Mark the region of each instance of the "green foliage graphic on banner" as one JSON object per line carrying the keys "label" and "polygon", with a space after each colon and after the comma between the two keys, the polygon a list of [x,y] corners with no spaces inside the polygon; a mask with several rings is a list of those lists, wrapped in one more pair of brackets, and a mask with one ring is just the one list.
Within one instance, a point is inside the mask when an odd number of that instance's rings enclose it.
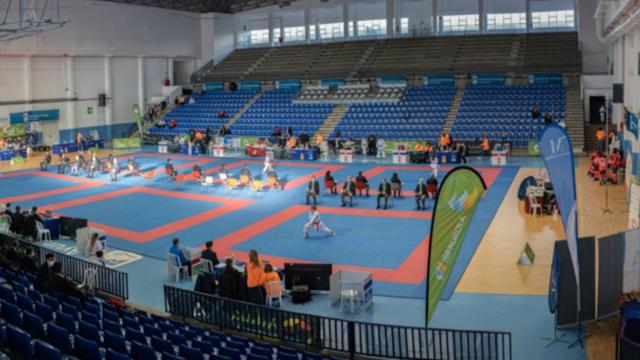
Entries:
{"label": "green foliage graphic on banner", "polygon": [[437,197],[432,219],[428,265],[427,302],[427,324],[429,323],[440,299],[442,293],[449,279],[474,214],[486,188],[484,181],[478,172],[472,168],[464,166],[460,166],[449,172],[443,181]]}

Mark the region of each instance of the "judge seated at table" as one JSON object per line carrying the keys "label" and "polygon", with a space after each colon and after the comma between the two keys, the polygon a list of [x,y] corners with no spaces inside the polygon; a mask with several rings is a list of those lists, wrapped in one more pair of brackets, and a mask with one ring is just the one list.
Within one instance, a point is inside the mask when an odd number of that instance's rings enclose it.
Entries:
{"label": "judge seated at table", "polygon": [[427,192],[429,197],[433,199],[435,199],[437,194],[438,185],[438,181],[436,176],[432,173],[428,180],[427,181]]}
{"label": "judge seated at table", "polygon": [[252,174],[246,163],[245,163],[241,169],[240,172],[240,177],[245,176],[247,176],[250,182],[251,181],[253,180]]}
{"label": "judge seated at table", "polygon": [[346,206],[345,198],[349,198],[349,206],[352,207],[353,205],[353,197],[355,193],[356,189],[356,185],[355,184],[350,176],[348,176],[346,181],[343,184],[343,186],[341,196],[341,206],[344,207]]}
{"label": "judge seated at table", "polygon": [[172,242],[172,245],[168,252],[178,257],[181,266],[187,266],[189,275],[191,276],[192,270],[191,265],[191,261],[187,259],[181,246],[179,239],[175,238],[174,238]]}
{"label": "judge seated at table", "polygon": [[201,252],[201,257],[202,259],[211,261],[213,266],[219,265],[219,261],[216,252],[212,250],[212,245],[213,245],[212,241],[207,241],[205,244],[205,248],[206,249]]}

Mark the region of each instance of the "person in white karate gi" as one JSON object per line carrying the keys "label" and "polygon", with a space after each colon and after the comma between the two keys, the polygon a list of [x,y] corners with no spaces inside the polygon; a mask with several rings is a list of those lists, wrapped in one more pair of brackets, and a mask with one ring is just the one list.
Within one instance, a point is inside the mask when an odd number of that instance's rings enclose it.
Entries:
{"label": "person in white karate gi", "polygon": [[320,218],[320,214],[317,209],[315,205],[310,206],[309,218],[309,222],[304,225],[303,231],[305,236],[305,239],[309,238],[309,229],[315,226],[319,231],[323,231],[331,236],[335,236],[337,234],[329,228],[324,224]]}

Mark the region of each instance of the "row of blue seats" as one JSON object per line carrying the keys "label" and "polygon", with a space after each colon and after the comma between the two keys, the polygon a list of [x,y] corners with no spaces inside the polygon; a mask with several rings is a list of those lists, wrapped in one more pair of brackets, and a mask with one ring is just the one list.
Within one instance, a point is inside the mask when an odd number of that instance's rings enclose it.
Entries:
{"label": "row of blue seats", "polygon": [[[438,139],[440,133],[424,132],[414,131],[412,132],[376,132],[375,135],[382,138],[387,139],[425,139],[430,141],[434,141]],[[341,132],[341,137],[345,138],[343,137],[358,139],[368,137],[372,132],[358,131],[350,131],[348,132]]]}
{"label": "row of blue seats", "polygon": [[0,315],[3,320],[0,326],[0,342],[9,346],[12,352],[27,359],[62,359],[62,354],[74,355],[81,360],[99,360],[103,358],[102,353],[106,351],[106,359],[157,360],[159,354],[163,359],[204,360],[203,355],[208,355],[210,359],[225,360],[322,360],[320,355],[306,352],[301,353],[292,348],[282,347],[275,348],[270,344],[256,341],[250,342],[247,338],[225,334],[219,331],[207,330],[139,311],[135,312],[120,309],[93,298],[83,301],[74,297],[65,297],[60,294],[44,295],[18,282],[17,278],[33,281],[14,274],[13,281],[9,279],[10,288],[3,286],[0,292]]}
{"label": "row of blue seats", "polygon": [[386,131],[438,131],[442,128],[442,124],[430,126],[431,125],[421,126],[400,126],[396,125],[392,126],[388,125],[368,126],[349,126],[341,125],[336,127],[337,130],[344,131],[379,131],[377,130]]}
{"label": "row of blue seats", "polygon": [[503,138],[516,140],[520,140],[537,139],[539,133],[537,132],[526,133],[510,132],[502,132],[479,131],[475,132],[452,132],[451,136],[454,138],[467,139],[471,139],[484,136],[484,134],[499,134]]}
{"label": "row of blue seats", "polygon": [[479,130],[489,128],[493,128],[498,130],[511,131],[528,131],[534,129],[543,129],[545,125],[460,125],[454,124],[452,130],[471,131]]}
{"label": "row of blue seats", "polygon": [[286,123],[297,124],[322,124],[325,118],[313,118],[297,117],[289,118],[267,117],[262,117],[258,118],[252,117],[242,117],[235,123],[248,124],[264,124],[283,123],[282,120],[286,120]]}
{"label": "row of blue seats", "polygon": [[[466,110],[459,110],[456,116],[459,118],[490,118],[497,115],[513,117],[514,118],[522,118],[534,120],[530,113],[520,111],[504,112],[493,112],[495,111],[482,112],[468,109]],[[566,114],[562,111],[555,111],[553,112],[548,112],[553,116],[558,116],[562,117]],[[545,121],[542,115],[536,120],[541,121]]]}
{"label": "row of blue seats", "polygon": [[350,107],[347,113],[387,113],[391,114],[393,113],[402,114],[406,112],[448,112],[450,108],[450,104],[444,106],[436,105],[428,107],[423,106],[409,107],[400,106],[396,107],[389,107],[385,108],[381,107]]}
{"label": "row of blue seats", "polygon": [[[273,128],[269,130],[232,130],[234,135],[243,136],[250,136],[267,137],[271,136],[272,132],[273,132]],[[293,134],[296,138],[297,137],[301,134],[302,130],[298,129],[293,129]],[[310,135],[318,129],[316,128],[310,130],[306,130],[309,134]]]}
{"label": "row of blue seats", "polygon": [[283,104],[282,106],[278,106],[271,103],[270,104],[258,105],[253,104],[248,111],[255,112],[266,112],[285,111],[305,113],[321,112],[323,113],[332,111],[332,106],[301,106],[297,104]]}
{"label": "row of blue seats", "polygon": [[421,113],[411,113],[389,114],[367,113],[366,114],[360,113],[347,113],[342,119],[375,119],[379,118],[392,119],[442,119],[446,117],[448,113],[438,112],[440,113],[432,112],[425,112]]}
{"label": "row of blue seats", "polygon": [[352,124],[356,125],[361,124],[361,125],[378,124],[386,125],[389,124],[413,124],[417,125],[426,124],[440,124],[444,123],[444,117],[437,118],[423,117],[417,118],[412,117],[408,119],[400,118],[354,118],[348,117],[350,118],[344,118],[339,124]]}
{"label": "row of blue seats", "polygon": [[165,119],[167,120],[174,119],[178,122],[187,122],[192,123],[196,122],[209,123],[223,124],[228,122],[230,118],[219,118],[216,116],[204,117],[206,116],[190,116],[181,115],[177,116],[172,116]]}
{"label": "row of blue seats", "polygon": [[241,118],[256,119],[260,119],[279,118],[283,119],[302,118],[312,119],[317,118],[324,118],[329,114],[318,113],[314,112],[308,113],[298,113],[294,112],[278,113],[277,112],[271,113],[262,113],[246,112],[241,115]]}
{"label": "row of blue seats", "polygon": [[[268,131],[272,132],[277,125],[253,125],[233,124],[230,128],[233,132],[238,131],[249,130]],[[315,131],[319,126],[307,126],[299,124],[286,124],[294,127],[300,131]]]}
{"label": "row of blue seats", "polygon": [[180,107],[174,109],[170,112],[176,112],[180,113],[182,112],[187,113],[202,112],[206,112],[217,113],[221,110],[224,110],[226,112],[236,111],[242,107],[245,103],[234,103],[232,104],[210,105],[205,105],[201,104],[199,105],[194,104],[190,105],[184,105]]}

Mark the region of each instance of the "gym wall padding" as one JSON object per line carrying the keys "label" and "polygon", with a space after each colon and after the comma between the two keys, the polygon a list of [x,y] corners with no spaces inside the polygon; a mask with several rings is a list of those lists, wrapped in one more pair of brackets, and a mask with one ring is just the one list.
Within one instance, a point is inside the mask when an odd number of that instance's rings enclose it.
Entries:
{"label": "gym wall padding", "polygon": [[620,306],[619,301],[620,294],[623,292],[623,274],[626,232],[623,232],[606,236],[598,239],[599,262],[598,273],[598,313],[597,318],[600,320],[619,313]]}
{"label": "gym wall padding", "polygon": [[[554,251],[559,251],[561,262],[561,272],[558,284],[558,303],[556,319],[558,327],[568,327],[578,324],[577,302],[576,283],[569,251],[566,240],[560,240],[555,242]],[[581,307],[580,322],[584,323],[596,320],[595,287],[595,237],[579,238],[580,286],[581,284]]]}

